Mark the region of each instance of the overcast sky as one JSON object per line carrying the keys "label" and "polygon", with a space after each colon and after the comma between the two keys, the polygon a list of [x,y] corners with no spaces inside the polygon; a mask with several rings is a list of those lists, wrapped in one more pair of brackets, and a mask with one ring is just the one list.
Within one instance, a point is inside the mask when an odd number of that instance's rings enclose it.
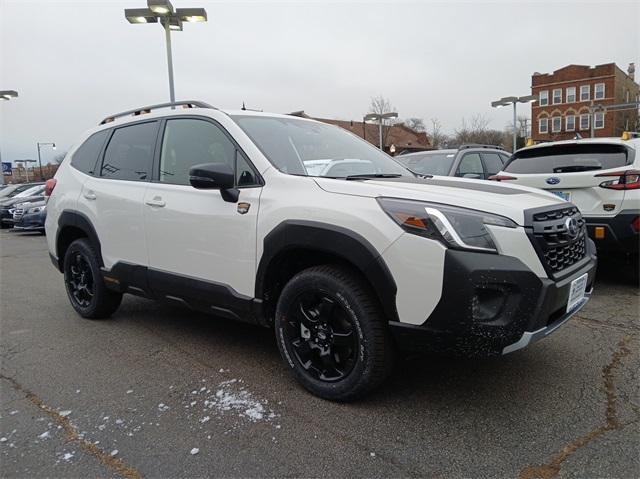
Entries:
{"label": "overcast sky", "polygon": [[[492,109],[489,102],[503,96],[529,94],[532,72],[549,72],[571,63],[593,65],[615,61],[625,72],[629,61],[640,65],[640,2],[459,2],[267,2],[172,0],[175,7],[206,6],[209,23],[185,25],[184,31],[172,34],[177,99],[201,99],[222,108],[239,108],[242,104],[267,111],[286,112],[303,109],[312,116],[358,120],[367,112],[371,96],[381,94],[389,98],[401,117],[439,118],[447,132],[457,128],[462,118],[481,113],[491,120],[491,128],[503,129],[510,120],[509,109]],[[0,150],[3,162],[37,157],[36,141],[56,141],[59,152],[67,150],[81,134],[109,114],[139,106],[169,100],[164,33],[159,25],[132,25],[125,21],[122,9],[147,6],[145,0],[113,1],[52,1],[0,0],[0,90],[17,90],[20,98],[0,103]],[[43,150],[45,162],[57,152]],[[522,105],[521,112],[530,116],[530,108]]]}

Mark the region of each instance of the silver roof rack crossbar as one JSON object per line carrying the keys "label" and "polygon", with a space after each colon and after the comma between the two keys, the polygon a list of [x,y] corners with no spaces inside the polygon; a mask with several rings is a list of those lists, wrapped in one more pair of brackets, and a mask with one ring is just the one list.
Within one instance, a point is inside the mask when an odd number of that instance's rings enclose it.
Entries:
{"label": "silver roof rack crossbar", "polygon": [[189,108],[204,108],[215,109],[215,107],[205,102],[194,100],[186,100],[182,101],[179,101],[157,104],[141,107],[134,109],[114,114],[107,117],[100,122],[101,125],[111,122],[118,118],[131,115],[134,116],[149,113],[153,110],[164,108],[179,106],[183,106]]}

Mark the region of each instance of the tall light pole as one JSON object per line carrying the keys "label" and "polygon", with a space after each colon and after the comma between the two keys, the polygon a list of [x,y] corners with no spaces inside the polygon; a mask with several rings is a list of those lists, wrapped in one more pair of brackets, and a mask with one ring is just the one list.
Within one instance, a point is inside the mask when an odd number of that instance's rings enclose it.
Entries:
{"label": "tall light pole", "polygon": [[169,0],[147,0],[148,8],[126,9],[124,11],[126,19],[132,24],[161,23],[165,31],[165,36],[168,70],[170,99],[171,103],[175,102],[175,97],[173,67],[170,31],[182,31],[183,22],[207,22],[207,14],[205,8],[179,8],[174,10],[173,6]]}
{"label": "tall light pole", "polygon": [[42,169],[41,156],[41,146],[52,146],[52,150],[56,150],[56,146],[55,143],[47,142],[37,142],[38,158],[39,169],[41,178],[41,182],[45,180]]}
{"label": "tall light pole", "polygon": [[517,122],[516,107],[517,103],[528,103],[532,102],[537,101],[537,95],[529,95],[525,96],[519,97],[514,96],[504,97],[498,100],[491,102],[491,107],[498,108],[512,104],[513,106],[513,152],[517,151],[516,150],[517,144]]}
{"label": "tall light pole", "polygon": [[393,112],[389,112],[387,113],[381,113],[383,114],[375,113],[370,113],[364,116],[364,121],[373,121],[378,120],[379,124],[379,149],[384,152],[383,143],[383,137],[382,133],[383,127],[383,119],[397,118],[399,113]]}

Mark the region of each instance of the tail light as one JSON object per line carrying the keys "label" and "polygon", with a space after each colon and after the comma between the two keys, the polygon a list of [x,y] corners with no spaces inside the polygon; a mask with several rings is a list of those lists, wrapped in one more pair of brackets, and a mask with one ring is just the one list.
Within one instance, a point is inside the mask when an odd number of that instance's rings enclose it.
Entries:
{"label": "tail light", "polygon": [[625,190],[640,189],[640,170],[624,170],[626,171],[609,172],[595,175],[595,177],[611,177],[612,179],[602,182],[599,186],[603,188],[618,190]]}
{"label": "tail light", "polygon": [[631,227],[635,233],[639,233],[640,231],[640,216],[638,216],[632,221],[631,226]]}
{"label": "tail light", "polygon": [[45,195],[50,197],[58,181],[54,178],[47,180],[45,184]]}
{"label": "tail light", "polygon": [[500,182],[501,181],[515,180],[518,178],[514,177],[505,175],[492,175],[487,179]]}

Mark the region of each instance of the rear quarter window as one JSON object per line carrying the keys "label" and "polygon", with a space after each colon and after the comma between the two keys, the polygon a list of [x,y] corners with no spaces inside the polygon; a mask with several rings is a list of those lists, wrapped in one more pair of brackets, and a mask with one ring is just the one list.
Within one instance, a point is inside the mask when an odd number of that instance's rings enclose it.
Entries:
{"label": "rear quarter window", "polygon": [[505,172],[530,174],[543,173],[564,173],[608,169],[625,166],[633,162],[633,154],[625,145],[607,144],[587,144],[557,145],[522,150],[514,154],[504,169]]}
{"label": "rear quarter window", "polygon": [[78,170],[93,176],[98,157],[110,130],[103,130],[92,135],[79,147],[73,155],[71,161],[71,165]]}

